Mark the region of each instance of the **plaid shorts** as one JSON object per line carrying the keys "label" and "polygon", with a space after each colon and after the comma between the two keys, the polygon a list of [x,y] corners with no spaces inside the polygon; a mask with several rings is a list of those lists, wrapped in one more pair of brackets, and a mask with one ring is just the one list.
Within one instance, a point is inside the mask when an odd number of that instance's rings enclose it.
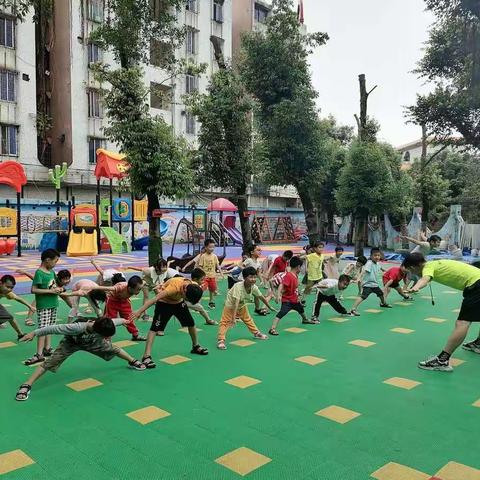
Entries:
{"label": "plaid shorts", "polygon": [[57,314],[57,308],[46,308],[44,309],[38,309],[37,311],[37,315],[39,328],[42,328],[47,326],[54,325],[56,324]]}

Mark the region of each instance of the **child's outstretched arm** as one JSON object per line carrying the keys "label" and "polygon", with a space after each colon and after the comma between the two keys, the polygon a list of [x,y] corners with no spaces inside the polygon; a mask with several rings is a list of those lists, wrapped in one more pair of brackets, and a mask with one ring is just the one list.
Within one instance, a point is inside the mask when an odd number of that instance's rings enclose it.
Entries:
{"label": "child's outstretched arm", "polygon": [[104,271],[92,257],[90,260],[91,263],[101,276],[102,274],[103,276]]}
{"label": "child's outstretched arm", "polygon": [[423,242],[423,241],[416,239],[412,237],[401,235],[400,234],[400,238],[404,239],[408,241],[417,245],[421,245]]}
{"label": "child's outstretched arm", "polygon": [[149,308],[153,305],[167,296],[167,292],[163,291],[161,291],[152,299],[144,303],[140,309],[132,313],[129,318],[130,321],[133,321],[137,319]]}
{"label": "child's outstretched arm", "polygon": [[182,272],[186,270],[189,266],[193,264],[197,265],[201,255],[202,254],[198,255],[188,262],[185,266],[180,269]]}
{"label": "child's outstretched arm", "polygon": [[21,304],[25,305],[33,314],[36,310],[36,308],[32,305],[20,297],[17,296],[14,300]]}
{"label": "child's outstretched arm", "polygon": [[271,306],[269,302],[265,297],[266,296],[261,295],[258,297],[261,302],[265,304],[265,305],[269,310],[273,312],[275,309]]}
{"label": "child's outstretched arm", "polygon": [[28,272],[24,270],[20,269],[17,269],[15,272],[19,274],[27,276],[30,280],[33,280],[34,276]]}

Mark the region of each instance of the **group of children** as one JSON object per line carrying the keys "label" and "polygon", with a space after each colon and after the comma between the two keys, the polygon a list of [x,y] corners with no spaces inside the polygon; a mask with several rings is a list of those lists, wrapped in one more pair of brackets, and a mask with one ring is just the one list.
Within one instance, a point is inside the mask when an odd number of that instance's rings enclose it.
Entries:
{"label": "group of children", "polygon": [[[37,337],[37,347],[33,356],[24,361],[26,365],[40,364],[29,379],[20,386],[15,398],[20,401],[28,400],[33,383],[47,371],[55,372],[68,357],[77,351],[85,350],[108,361],[116,356],[128,362],[128,366],[139,371],[157,367],[151,355],[155,336],[162,336],[172,316],[176,317],[189,334],[192,342],[191,354],[208,355],[208,349],[199,345],[197,330],[190,310],[196,311],[203,316],[207,325],[216,325],[200,302],[204,289],[209,291],[209,307],[214,308],[218,288],[216,280],[218,274],[225,275],[214,252],[215,242],[206,239],[204,250],[180,270],[172,269],[163,258],[151,267],[140,269],[142,276],[134,275],[127,280],[121,271],[111,269],[105,270],[92,259],[92,264],[98,272],[97,280],[79,279],[68,293],[66,288],[73,278],[68,270],[53,271],[61,255],[55,250],[49,249],[42,253],[40,266],[33,276],[24,271],[32,280],[32,292],[36,297],[33,305],[14,295],[15,278],[9,275],[0,278],[0,296],[17,301],[28,307],[30,312],[37,312],[38,328],[25,335],[13,316],[0,304],[0,325],[8,321],[15,330],[20,341],[30,341]],[[229,280],[229,287],[218,328],[217,348],[225,351],[227,331],[240,321],[245,324],[255,339],[265,340],[269,337],[259,329],[248,310],[248,304],[255,304],[255,313],[262,316],[276,309],[269,303],[272,299],[281,304],[268,332],[270,336],[278,336],[278,324],[285,315],[293,310],[299,314],[303,324],[319,324],[321,307],[325,301],[340,315],[359,316],[358,306],[373,293],[379,298],[381,308],[393,308],[386,302],[391,290],[395,289],[404,300],[411,300],[410,293],[425,287],[432,279],[458,289],[457,280],[451,280],[439,267],[441,262],[426,262],[422,254],[414,251],[401,266],[383,270],[379,263],[383,255],[378,248],[372,248],[370,258],[359,257],[340,272],[340,262],[343,252],[342,247],[337,247],[333,256],[325,259],[323,253],[324,243],[316,242],[302,255],[294,255],[290,249],[279,256],[260,261],[261,249],[253,244],[245,250],[240,264],[225,267]],[[110,342],[117,328],[122,325],[126,327],[133,341],[146,341],[145,350],[141,360],[135,359]],[[469,266],[468,275],[469,281],[464,285],[469,301],[461,313],[462,321],[473,321],[472,305],[479,306],[480,270]],[[458,339],[469,329],[462,324],[454,339],[439,356],[418,365],[423,368],[449,371],[448,358],[458,345]],[[341,302],[343,292],[352,282],[358,285],[358,295],[351,310],[347,310]],[[135,322],[141,318],[148,321],[147,310],[156,305],[147,338],[141,336]],[[56,325],[59,298],[70,307],[69,324]],[[85,296],[97,318],[85,318],[79,315],[79,300]],[[305,298],[313,289],[317,293],[310,319],[305,312]],[[143,304],[137,311],[133,311],[130,299],[143,291]],[[51,335],[65,335],[55,351],[51,346]],[[467,349],[480,353],[480,335]],[[194,263],[191,278],[186,278],[181,272]],[[268,291],[265,297],[256,283],[259,277]],[[303,269],[303,293],[299,292],[299,277]],[[417,276],[413,287],[408,286],[411,280],[407,273]],[[381,276],[384,288],[379,285]],[[99,303],[105,303],[104,310]]]}

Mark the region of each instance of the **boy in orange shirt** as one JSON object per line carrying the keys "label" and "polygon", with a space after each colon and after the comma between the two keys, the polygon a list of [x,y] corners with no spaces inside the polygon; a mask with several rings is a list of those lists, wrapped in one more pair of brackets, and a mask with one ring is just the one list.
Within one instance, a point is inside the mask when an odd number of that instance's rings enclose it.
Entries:
{"label": "boy in orange shirt", "polygon": [[192,348],[191,353],[201,355],[208,355],[208,349],[201,347],[198,343],[197,332],[194,321],[186,302],[188,302],[193,305],[197,304],[201,299],[203,292],[201,287],[189,279],[181,277],[174,277],[166,282],[161,286],[158,294],[152,299],[148,301],[137,311],[131,314],[130,318],[134,320],[138,318],[151,306],[155,303],[155,311],[151,327],[147,337],[144,355],[141,362],[149,369],[157,367],[155,363],[152,359],[151,354],[152,346],[158,331],[165,326],[173,315],[180,321],[182,326],[187,328],[192,341]]}

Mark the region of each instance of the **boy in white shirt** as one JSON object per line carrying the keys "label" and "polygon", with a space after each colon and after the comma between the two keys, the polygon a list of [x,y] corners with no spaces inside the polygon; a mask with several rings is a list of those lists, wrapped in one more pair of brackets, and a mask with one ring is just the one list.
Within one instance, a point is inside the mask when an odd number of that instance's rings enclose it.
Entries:
{"label": "boy in white shirt", "polygon": [[348,287],[351,278],[347,275],[343,274],[337,279],[323,279],[313,287],[318,290],[318,291],[315,303],[313,309],[313,315],[311,320],[317,323],[319,322],[320,311],[322,303],[325,302],[329,303],[339,314],[352,316],[337,299],[337,295]]}

